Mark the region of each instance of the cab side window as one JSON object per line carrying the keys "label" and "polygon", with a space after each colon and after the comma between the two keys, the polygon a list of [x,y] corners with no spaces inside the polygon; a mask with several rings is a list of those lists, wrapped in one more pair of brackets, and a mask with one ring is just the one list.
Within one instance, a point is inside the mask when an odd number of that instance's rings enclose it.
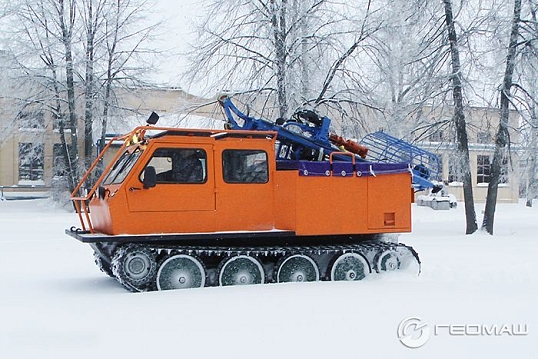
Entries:
{"label": "cab side window", "polygon": [[205,183],[207,179],[207,157],[206,153],[203,149],[189,148],[160,148],[153,153],[152,157],[147,166],[153,166],[156,170],[156,175],[157,183],[180,183],[184,184],[195,183]]}
{"label": "cab side window", "polygon": [[226,183],[268,183],[268,170],[267,153],[260,150],[226,150],[222,152],[223,168],[223,178]]}

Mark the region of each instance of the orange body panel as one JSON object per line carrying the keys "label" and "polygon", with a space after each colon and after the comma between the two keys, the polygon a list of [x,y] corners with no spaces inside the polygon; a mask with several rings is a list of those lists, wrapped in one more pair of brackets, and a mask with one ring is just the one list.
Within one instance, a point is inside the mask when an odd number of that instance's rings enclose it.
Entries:
{"label": "orange body panel", "polygon": [[[274,136],[248,138],[244,137],[193,136],[169,135],[149,140],[138,160],[121,183],[107,186],[105,197],[93,196],[90,202],[92,227],[95,231],[112,235],[123,234],[192,233],[234,231],[262,231],[279,230],[294,231],[298,236],[406,232],[411,231],[410,201],[411,175],[407,173],[388,174],[359,177],[355,175],[347,177],[329,176],[301,176],[297,170],[277,170],[274,151],[275,141]],[[206,153],[204,182],[183,184],[158,183],[154,188],[143,188],[142,174],[153,152],[159,148],[200,149]],[[258,183],[227,183],[223,177],[223,152],[231,149],[260,151],[267,154],[268,177],[266,181]]]}

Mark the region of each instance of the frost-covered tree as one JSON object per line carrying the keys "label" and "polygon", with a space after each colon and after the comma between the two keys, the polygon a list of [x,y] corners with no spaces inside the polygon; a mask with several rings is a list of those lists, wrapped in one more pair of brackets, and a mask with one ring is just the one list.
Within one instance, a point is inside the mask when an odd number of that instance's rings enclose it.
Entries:
{"label": "frost-covered tree", "polygon": [[102,71],[99,76],[100,81],[101,117],[100,125],[101,129],[101,140],[104,141],[105,135],[111,112],[118,111],[118,105],[114,89],[120,89],[130,91],[133,87],[150,86],[144,79],[144,75],[154,69],[149,59],[158,54],[158,50],[151,47],[151,41],[156,35],[160,22],[146,22],[143,15],[151,5],[149,1],[131,0],[114,0],[107,3],[105,22],[105,31],[102,46],[104,50],[104,57],[101,63]]}
{"label": "frost-covered tree", "polygon": [[75,6],[73,2],[42,0],[25,0],[17,3],[17,11],[12,12],[6,23],[12,24],[4,33],[12,38],[6,45],[7,50],[15,60],[19,69],[12,80],[20,91],[14,91],[10,98],[16,108],[15,113],[15,119],[28,108],[33,110],[37,107],[42,111],[49,114],[60,133],[64,163],[70,188],[74,188],[76,182],[78,150],[77,120],[75,99],[73,54],[72,50],[75,13]]}
{"label": "frost-covered tree", "polygon": [[99,130],[99,137],[103,144],[106,135],[110,116],[128,109],[120,109],[116,100],[115,90],[122,89],[127,91],[136,86],[149,86],[143,79],[142,75],[153,69],[145,57],[155,55],[158,51],[148,46],[160,23],[145,22],[144,15],[150,5],[148,1],[132,0],[82,0],[81,16],[84,29],[85,71],[85,94],[85,158],[91,158],[95,150],[95,138],[91,136]]}
{"label": "frost-covered tree", "polygon": [[399,137],[413,140],[413,130],[424,125],[422,113],[425,105],[432,105],[436,96],[445,85],[441,73],[444,66],[443,58],[445,55],[443,38],[444,28],[440,12],[442,11],[437,2],[423,1],[413,1],[409,3],[387,1],[383,5],[383,24],[373,37],[365,52],[364,63],[371,64],[361,75],[372,96],[371,102],[376,104],[383,113],[385,123],[377,125]]}
{"label": "frost-covered tree", "polygon": [[[375,42],[368,47],[368,57],[363,62],[372,64],[373,71],[366,71],[362,74],[384,117],[376,123],[383,129],[409,141],[426,139],[432,135],[443,132],[444,136],[437,136],[440,140],[456,144],[458,164],[464,184],[464,194],[466,206],[467,226],[466,233],[473,233],[477,228],[472,189],[467,133],[464,109],[466,104],[464,97],[465,73],[470,63],[462,63],[460,58],[472,30],[458,36],[456,30],[459,12],[454,13],[451,1],[447,2],[414,1],[412,6],[398,2],[386,2],[383,14],[386,22],[374,36]],[[443,113],[452,108],[453,114],[452,119],[436,118],[430,114]],[[473,23],[463,22],[458,25],[471,27]]]}
{"label": "frost-covered tree", "polygon": [[[69,179],[69,189],[73,189],[79,176],[90,163],[95,151],[93,134],[97,129],[106,132],[107,119],[114,102],[113,87],[129,87],[143,82],[142,75],[152,69],[143,59],[156,53],[148,45],[157,24],[148,23],[144,17],[151,3],[143,0],[19,0],[14,2],[18,5],[17,11],[12,11],[8,19],[10,24],[4,33],[10,38],[6,46],[16,59],[20,69],[17,84],[26,91],[24,95],[13,99],[23,106],[39,106],[50,114],[55,123],[53,127],[59,131],[62,144],[65,171]],[[79,123],[83,123],[83,135],[79,136]],[[79,137],[84,143],[79,156]]]}
{"label": "frost-covered tree", "polygon": [[452,4],[452,0],[443,0],[445,12],[445,20],[448,36],[448,40],[450,45],[451,65],[452,71],[450,75],[450,79],[452,87],[452,91],[454,110],[452,121],[455,128],[456,136],[457,149],[460,165],[462,172],[466,218],[466,234],[473,234],[477,229],[476,215],[474,207],[474,201],[472,187],[467,131],[464,111],[463,86],[462,72],[458,42]]}
{"label": "frost-covered tree", "polygon": [[537,17],[538,9],[538,2],[535,0],[530,0],[522,3],[522,12],[524,13],[520,27],[520,31],[522,38],[522,45],[520,50],[521,58],[516,69],[517,77],[514,94],[515,100],[519,106],[523,121],[522,134],[525,138],[524,143],[525,152],[524,155],[526,164],[523,175],[526,177],[526,205],[531,207],[534,199],[538,197],[538,163],[538,81],[535,80],[538,78],[538,21]]}
{"label": "frost-covered tree", "polygon": [[513,17],[506,59],[505,63],[506,67],[500,91],[500,119],[495,139],[495,150],[490,171],[490,180],[488,185],[488,189],[482,227],[487,233],[493,234],[494,217],[496,205],[499,180],[501,175],[502,162],[502,158],[506,155],[507,147],[510,143],[510,139],[508,126],[509,112],[512,100],[513,75],[517,60],[517,52],[519,44],[521,15],[522,0],[514,0]]}
{"label": "frost-covered tree", "polygon": [[85,62],[84,99],[85,103],[84,122],[84,149],[85,167],[88,168],[91,164],[92,160],[93,142],[93,125],[94,111],[97,88],[95,69],[96,55],[96,46],[100,39],[101,34],[100,30],[104,21],[103,16],[104,7],[105,3],[103,1],[83,0],[80,11],[84,34],[85,34],[85,43],[84,47],[85,51],[84,64]]}
{"label": "frost-covered tree", "polygon": [[318,105],[323,102],[336,103],[346,95],[351,99],[350,90],[357,94],[357,87],[350,88],[343,79],[352,80],[357,68],[351,70],[352,57],[361,42],[377,28],[370,21],[373,11],[368,0],[352,6],[321,0],[277,0],[239,1],[211,1],[207,6],[207,17],[199,29],[199,36],[193,49],[188,79],[195,82],[206,82],[209,87],[235,91],[251,91],[250,101],[255,102],[257,91],[270,91],[278,108],[277,115],[283,117],[288,116],[297,108],[305,104]]}

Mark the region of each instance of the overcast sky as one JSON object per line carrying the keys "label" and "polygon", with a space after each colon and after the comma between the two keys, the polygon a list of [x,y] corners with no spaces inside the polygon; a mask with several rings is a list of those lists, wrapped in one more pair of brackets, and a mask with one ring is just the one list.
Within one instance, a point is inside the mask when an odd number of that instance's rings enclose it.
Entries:
{"label": "overcast sky", "polygon": [[156,0],[156,5],[154,9],[154,14],[150,15],[155,17],[156,21],[163,20],[164,23],[160,32],[163,40],[155,45],[167,52],[161,63],[157,65],[161,72],[156,75],[156,79],[171,86],[177,86],[186,87],[180,82],[179,77],[183,71],[186,63],[183,57],[179,54],[188,50],[188,43],[193,42],[193,38],[192,34],[193,30],[192,25],[196,17],[201,15],[202,11],[201,0]]}

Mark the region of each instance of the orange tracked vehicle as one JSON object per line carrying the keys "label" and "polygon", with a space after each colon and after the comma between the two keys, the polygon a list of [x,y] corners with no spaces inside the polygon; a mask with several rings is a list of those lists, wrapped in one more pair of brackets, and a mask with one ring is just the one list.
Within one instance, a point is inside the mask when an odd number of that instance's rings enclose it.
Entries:
{"label": "orange tracked vehicle", "polygon": [[[72,199],[80,219],[80,227],[66,230],[69,235],[92,246],[97,265],[129,290],[141,291],[226,285],[327,280],[360,280],[371,273],[402,268],[412,262],[420,263],[417,253],[388,234],[411,231],[410,206],[414,189],[434,185],[430,180],[438,170],[438,159],[433,155],[385,134],[371,138],[369,148],[328,133],[330,121],[310,111],[299,112],[292,120],[271,122],[247,116],[237,109],[228,96],[220,99],[227,122],[226,129],[216,130],[167,128],[155,126],[158,116],[153,113],[147,124],[110,141],[73,193]],[[124,142],[113,159],[85,195],[80,194],[108,151],[117,140]],[[368,152],[379,155],[383,160],[368,158]],[[391,148],[390,157],[382,148]]]}

